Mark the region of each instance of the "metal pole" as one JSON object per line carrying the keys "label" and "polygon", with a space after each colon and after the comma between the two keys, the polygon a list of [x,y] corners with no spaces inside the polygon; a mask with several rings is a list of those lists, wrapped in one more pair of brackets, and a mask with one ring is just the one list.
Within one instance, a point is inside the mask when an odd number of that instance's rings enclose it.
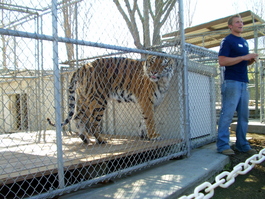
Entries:
{"label": "metal pole", "polygon": [[63,166],[64,168],[63,161],[62,140],[61,129],[61,125],[59,125],[61,122],[61,108],[60,110],[61,104],[61,97],[60,90],[61,92],[60,85],[60,77],[58,59],[58,36],[57,19],[58,21],[57,14],[57,0],[52,0],[52,20],[53,40],[53,58],[54,78],[54,95],[55,105],[56,127],[56,133],[57,153],[57,159],[59,187],[60,189],[64,188],[64,171]]}
{"label": "metal pole", "polygon": [[[75,30],[76,34],[76,40],[78,40],[78,7],[76,2],[75,5],[75,20],[76,26]],[[78,51],[78,46],[76,43],[76,68],[78,68],[78,56],[79,58]]]}
{"label": "metal pole", "polygon": [[[87,46],[91,46],[100,48],[116,50],[133,53],[137,53],[154,55],[172,58],[179,59],[181,59],[181,57],[177,55],[170,54],[166,54],[161,52],[152,51],[140,49],[132,48],[121,46],[111,45],[102,43],[86,41],[82,40],[70,39],[72,38],[57,37],[56,40],[58,42],[69,43]],[[54,41],[55,39],[53,36],[41,34],[25,32],[23,31],[15,31],[13,30],[0,28],[0,34],[5,35],[17,36],[19,37],[32,38],[49,41]]]}
{"label": "metal pole", "polygon": [[265,62],[261,61],[259,62],[260,66],[260,121],[261,123],[265,123],[265,122],[264,101],[265,94],[264,89],[265,91],[264,87],[265,88],[264,84],[265,84],[264,80],[265,74]]}
{"label": "metal pole", "polygon": [[[259,67],[258,69],[259,65],[258,62],[255,62],[255,89],[256,87],[255,92],[255,118],[258,118],[259,114],[258,112],[259,110],[258,104],[259,94],[259,81],[258,83],[259,79]],[[258,28],[254,27],[254,52],[257,53],[258,53],[258,40],[257,29]]]}
{"label": "metal pole", "polygon": [[190,138],[191,138],[190,131],[190,126],[189,105],[188,86],[188,77],[187,60],[185,42],[185,38],[184,21],[184,17],[183,0],[179,0],[179,20],[180,32],[181,44],[180,44],[182,52],[181,53],[183,61],[183,84],[184,100],[183,98],[184,104],[184,125],[185,137],[188,149],[188,153],[187,156],[191,155],[190,154],[191,147]]}

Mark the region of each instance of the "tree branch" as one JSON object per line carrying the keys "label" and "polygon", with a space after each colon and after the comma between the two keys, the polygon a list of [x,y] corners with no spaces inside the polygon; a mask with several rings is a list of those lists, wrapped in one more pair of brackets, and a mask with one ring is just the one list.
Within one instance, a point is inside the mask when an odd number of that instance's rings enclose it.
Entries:
{"label": "tree branch", "polygon": [[157,0],[155,4],[155,17],[153,21],[154,22],[153,39],[152,44],[155,45],[159,44],[160,42],[160,30],[161,28],[164,24],[173,8],[176,2],[176,0],[170,0],[163,2],[163,0]]}
{"label": "tree branch", "polygon": [[138,3],[137,5],[137,9],[136,7],[137,11],[137,12],[142,23],[143,25],[144,21],[144,18],[139,8]]}
{"label": "tree branch", "polygon": [[113,1],[115,4],[117,8],[123,17],[127,24],[131,23],[130,22],[130,21],[126,14],[122,8],[119,2],[119,0],[113,0]]}
{"label": "tree branch", "polygon": [[134,5],[133,11],[131,8],[128,0],[126,0],[124,1],[127,8],[128,13],[128,17],[122,8],[119,2],[119,0],[113,0],[116,6],[123,17],[127,25],[132,36],[133,37],[135,46],[140,49],[144,47],[143,46],[140,41],[140,38],[139,33],[135,19],[135,13],[137,9]]}
{"label": "tree branch", "polygon": [[148,6],[150,14],[153,20],[154,20],[155,16],[154,12],[152,11],[151,4],[150,0],[148,0]]}
{"label": "tree branch", "polygon": [[172,0],[168,1],[168,4],[166,5],[166,9],[163,11],[167,13],[165,14],[164,17],[160,23],[161,23],[161,26],[164,24],[173,8],[176,3],[176,0]]}

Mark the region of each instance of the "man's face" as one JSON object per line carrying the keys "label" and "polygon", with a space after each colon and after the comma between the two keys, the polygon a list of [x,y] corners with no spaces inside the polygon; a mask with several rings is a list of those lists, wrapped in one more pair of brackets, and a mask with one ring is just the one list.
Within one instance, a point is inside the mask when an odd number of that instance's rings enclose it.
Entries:
{"label": "man's face", "polygon": [[238,17],[237,17],[233,18],[233,20],[232,25],[229,25],[230,30],[235,33],[242,33],[243,31],[243,23],[242,18]]}

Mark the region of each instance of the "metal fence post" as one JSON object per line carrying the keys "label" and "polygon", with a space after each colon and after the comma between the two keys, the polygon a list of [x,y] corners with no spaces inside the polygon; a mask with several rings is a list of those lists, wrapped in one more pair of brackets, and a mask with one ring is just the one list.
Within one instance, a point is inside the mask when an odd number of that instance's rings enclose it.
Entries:
{"label": "metal fence post", "polygon": [[185,36],[184,21],[184,17],[183,0],[179,0],[179,16],[180,24],[179,22],[180,27],[181,47],[181,53],[183,61],[183,78],[184,104],[184,121],[185,137],[187,145],[188,155],[187,153],[188,157],[190,154],[191,146],[190,137],[191,139],[190,130],[190,124],[189,117],[190,119],[189,112],[189,102],[188,97],[189,99],[188,92],[188,76],[187,59],[185,41]]}
{"label": "metal fence post", "polygon": [[61,97],[60,90],[61,92],[60,85],[60,73],[58,61],[58,41],[57,14],[57,0],[52,0],[52,24],[53,36],[54,40],[53,41],[53,59],[54,79],[55,106],[56,124],[56,135],[57,151],[57,155],[58,173],[59,187],[62,188],[64,187],[64,179],[63,160],[62,141],[61,128],[62,130],[61,125],[57,125],[61,123],[61,99],[60,101]]}

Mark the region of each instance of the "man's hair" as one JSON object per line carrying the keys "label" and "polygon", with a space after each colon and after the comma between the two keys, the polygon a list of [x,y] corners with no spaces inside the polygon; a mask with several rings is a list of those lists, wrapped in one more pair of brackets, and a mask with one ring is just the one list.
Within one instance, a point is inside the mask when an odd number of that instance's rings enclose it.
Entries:
{"label": "man's hair", "polygon": [[228,25],[232,25],[234,17],[235,18],[240,18],[242,17],[238,14],[231,16],[228,20]]}

